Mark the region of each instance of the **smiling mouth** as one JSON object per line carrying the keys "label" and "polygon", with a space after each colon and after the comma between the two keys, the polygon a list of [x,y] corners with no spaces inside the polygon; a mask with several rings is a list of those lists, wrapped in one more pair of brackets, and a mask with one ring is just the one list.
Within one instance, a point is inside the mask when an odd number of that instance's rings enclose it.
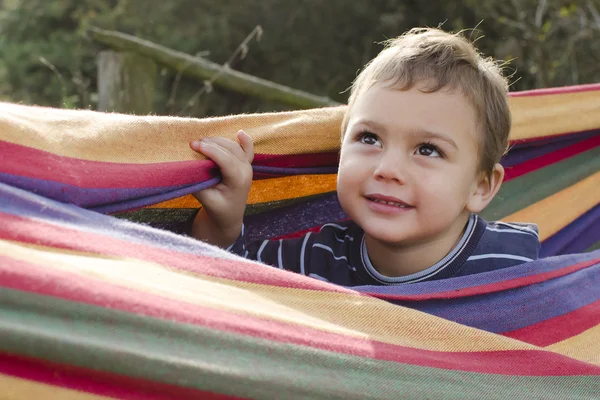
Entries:
{"label": "smiling mouth", "polygon": [[378,198],[370,197],[366,196],[366,198],[370,201],[377,203],[384,204],[401,208],[409,209],[410,208],[414,208],[414,207],[402,202],[391,201]]}

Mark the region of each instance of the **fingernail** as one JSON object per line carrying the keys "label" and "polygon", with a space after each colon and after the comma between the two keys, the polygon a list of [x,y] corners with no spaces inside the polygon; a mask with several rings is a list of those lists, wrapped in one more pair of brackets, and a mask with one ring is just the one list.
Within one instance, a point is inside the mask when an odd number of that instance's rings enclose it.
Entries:
{"label": "fingernail", "polygon": [[200,147],[201,145],[201,141],[197,140],[193,140],[195,141],[192,141],[192,146],[195,147]]}

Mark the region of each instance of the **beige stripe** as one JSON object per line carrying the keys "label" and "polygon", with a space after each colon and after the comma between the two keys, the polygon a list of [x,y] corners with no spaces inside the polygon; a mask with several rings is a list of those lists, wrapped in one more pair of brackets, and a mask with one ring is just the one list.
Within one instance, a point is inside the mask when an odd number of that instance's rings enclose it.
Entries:
{"label": "beige stripe", "polygon": [[[102,257],[4,241],[0,241],[0,254],[42,266],[103,280],[108,283],[205,307],[282,322],[328,332],[415,348],[442,351],[460,351],[464,352],[527,349],[536,349],[537,347],[504,337],[465,326],[407,308],[399,307],[377,299],[356,295],[286,288],[221,279],[178,271],[151,262],[113,257]],[[245,261],[238,266],[248,273],[253,268],[267,268],[261,265]],[[284,274],[289,272],[272,269],[271,274]]]}
{"label": "beige stripe", "polygon": [[0,374],[0,399],[3,400],[101,400],[114,399],[109,397],[91,394],[57,386],[50,385],[42,383]]}
{"label": "beige stripe", "polygon": [[33,107],[4,103],[0,103],[0,139],[5,141],[51,152],[58,155],[78,158],[86,160],[140,164],[192,160],[204,158],[189,148],[189,141],[202,137],[221,136],[235,140],[237,130],[243,129],[254,139],[256,154],[299,154],[338,151],[340,140],[339,126],[345,107],[326,108],[280,113],[249,114],[217,118],[196,119],[152,116],[140,116]]}
{"label": "beige stripe", "polygon": [[510,215],[502,219],[502,221],[513,222],[531,221],[537,223],[540,231],[540,240],[544,240],[551,236],[562,229],[577,218],[600,203],[600,171],[573,185],[544,199]]}
{"label": "beige stripe", "polygon": [[[235,139],[236,130],[243,129],[255,140],[255,153],[260,154],[300,154],[339,151],[340,141],[340,126],[346,106],[342,106],[280,113],[248,114],[217,118],[196,119],[152,116],[138,116],[34,107],[4,103],[0,103],[0,139],[66,156],[88,160],[129,163],[151,163],[194,160],[204,158],[188,148],[188,141],[202,137],[219,136]],[[513,115],[512,139],[527,139],[600,128],[600,90],[575,93],[510,98]]]}
{"label": "beige stripe", "polygon": [[600,326],[596,326],[566,340],[545,347],[555,352],[560,353],[575,359],[593,364],[600,365]]}
{"label": "beige stripe", "polygon": [[513,125],[511,133],[511,139],[530,139],[538,137],[549,136],[600,128],[600,90],[592,91],[551,95],[519,97],[510,98],[511,109],[513,114]]}

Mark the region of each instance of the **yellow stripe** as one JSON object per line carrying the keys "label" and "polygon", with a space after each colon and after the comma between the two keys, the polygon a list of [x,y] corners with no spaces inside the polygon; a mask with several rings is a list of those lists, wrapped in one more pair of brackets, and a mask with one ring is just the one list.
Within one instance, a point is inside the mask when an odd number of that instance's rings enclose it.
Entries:
{"label": "yellow stripe", "polygon": [[510,98],[510,103],[513,116],[513,125],[511,133],[511,140],[530,139],[538,137],[551,136],[600,128],[600,90],[592,91],[551,95],[519,97]]}
{"label": "yellow stripe", "polygon": [[558,232],[586,212],[600,203],[600,171],[581,181],[526,208],[516,212],[502,219],[507,222],[520,222],[525,221],[537,223],[539,227],[540,235],[540,240],[544,240]]}
{"label": "yellow stripe", "polygon": [[546,347],[548,349],[588,363],[600,365],[600,326],[596,326],[585,331],[580,334],[565,340]]}
{"label": "yellow stripe", "polygon": [[111,397],[100,396],[66,388],[60,387],[0,374],[0,399],[5,400],[96,400],[101,400],[114,399]]}
{"label": "yellow stripe", "polygon": [[[451,352],[459,351],[466,352],[520,349],[538,349],[535,346],[465,326],[414,310],[397,306],[374,298],[352,294],[326,292],[291,288],[284,288],[211,277],[177,270],[151,262],[116,257],[102,256],[5,241],[0,241],[0,254],[41,266],[102,280],[110,284],[192,304],[242,315],[247,315],[337,334],[415,348]],[[250,273],[252,268],[266,268],[250,261],[240,259],[239,267]],[[272,274],[290,274],[274,268]]]}
{"label": "yellow stripe", "polygon": [[[255,153],[276,155],[301,154],[339,151],[340,141],[340,126],[346,106],[277,113],[247,114],[216,118],[197,119],[151,116],[139,116],[99,113],[90,111],[55,109],[0,103],[0,140],[32,147],[60,155],[95,161],[142,164],[203,159],[189,148],[188,141],[202,137],[221,136],[233,139],[240,128],[246,130],[255,142]],[[510,98],[513,120],[512,139],[527,139],[600,128],[600,90],[585,92]]]}
{"label": "yellow stripe", "polygon": [[220,136],[235,140],[237,130],[243,129],[255,140],[255,154],[302,154],[338,151],[340,141],[339,129],[345,107],[334,107],[278,113],[248,114],[216,118],[197,119],[156,116],[139,116],[101,113],[89,111],[43,108],[4,103],[0,103],[0,140],[48,151],[57,155],[95,161],[141,164],[195,160],[205,158],[189,148],[189,141],[203,137]]}
{"label": "yellow stripe", "polygon": [[[253,181],[249,195],[247,204],[253,204],[299,198],[324,193],[335,191],[337,174],[323,174],[321,175],[299,175]],[[146,208],[195,208],[199,207],[199,202],[191,195],[189,195],[156,204]]]}

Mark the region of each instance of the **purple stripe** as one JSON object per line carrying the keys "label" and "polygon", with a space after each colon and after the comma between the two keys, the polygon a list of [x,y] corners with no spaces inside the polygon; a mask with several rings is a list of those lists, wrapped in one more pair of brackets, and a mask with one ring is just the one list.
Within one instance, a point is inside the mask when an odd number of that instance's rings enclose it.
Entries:
{"label": "purple stripe", "polygon": [[590,247],[600,239],[600,205],[597,205],[588,211],[561,230],[543,242],[540,252],[540,257],[546,257],[563,254],[581,253]]}
{"label": "purple stripe", "polygon": [[347,218],[338,201],[336,193],[330,193],[311,200],[289,206],[267,211],[263,213],[251,215],[245,218],[245,224],[248,229],[247,234],[249,240],[254,241],[283,235],[300,231],[330,222]]}
{"label": "purple stripe", "polygon": [[328,174],[337,172],[337,165],[335,166],[314,167],[298,168],[277,167],[265,166],[253,166],[253,170],[255,173],[272,175],[279,176],[291,175],[314,174]]}
{"label": "purple stripe", "polygon": [[142,197],[137,199],[133,199],[112,204],[109,204],[91,208],[94,211],[107,214],[130,210],[155,204],[190,194],[191,193],[205,189],[215,185],[221,181],[221,177],[219,176],[194,185],[187,185],[181,189],[177,189],[155,195]]}
{"label": "purple stripe", "polygon": [[597,130],[588,132],[556,138],[549,142],[531,142],[516,146],[511,149],[506,156],[502,157],[501,164],[505,167],[511,167],[516,165],[545,155],[556,151],[566,147],[583,141],[600,134],[600,130]]}
{"label": "purple stripe", "polygon": [[83,188],[68,184],[42,179],[11,175],[11,174],[0,173],[0,182],[49,198],[62,202],[73,204],[86,208],[91,208],[120,202],[143,197],[158,195],[164,193],[191,187],[191,185],[184,185],[160,187],[148,188]]}
{"label": "purple stripe", "polygon": [[67,204],[48,199],[29,192],[0,183],[0,212],[17,216],[35,219],[67,228],[96,233],[131,242],[174,251],[199,255],[206,255],[221,258],[234,258],[225,252],[209,246],[192,238],[134,223],[81,208],[71,204]]}
{"label": "purple stripe", "polygon": [[[408,307],[476,328],[496,333],[501,333],[523,328],[556,317],[566,314],[600,299],[600,265],[596,265],[565,276],[520,288],[478,296],[472,296],[454,299],[418,301],[413,302],[401,301],[393,301],[393,303]],[[539,259],[535,264],[544,263]],[[595,252],[597,258],[600,252]]]}
{"label": "purple stripe", "polygon": [[414,295],[432,293],[438,293],[458,290],[485,285],[495,284],[501,282],[517,279],[553,271],[579,263],[588,261],[600,258],[600,250],[588,253],[564,255],[559,257],[553,257],[526,263],[515,266],[482,273],[438,280],[414,283],[409,285],[389,286],[356,286],[351,289],[361,292],[365,292],[396,295]]}
{"label": "purple stripe", "polygon": [[559,135],[543,138],[531,140],[519,141],[510,148],[512,149],[516,149],[524,147],[537,146],[541,146],[565,140],[569,140],[573,138],[577,137],[585,139],[592,137],[600,133],[600,129],[594,129],[587,131],[573,132],[561,135]]}

